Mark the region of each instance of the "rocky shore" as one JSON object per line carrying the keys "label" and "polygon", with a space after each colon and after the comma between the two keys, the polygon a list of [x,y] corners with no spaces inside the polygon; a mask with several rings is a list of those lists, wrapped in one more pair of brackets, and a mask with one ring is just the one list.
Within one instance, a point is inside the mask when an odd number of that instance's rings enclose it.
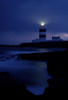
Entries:
{"label": "rocky shore", "polygon": [[42,95],[47,95],[45,96],[50,97],[51,95],[51,97],[55,96],[59,97],[59,96],[63,97],[68,95],[68,50],[65,52],[61,54],[63,55],[57,54],[52,56],[52,58],[48,59],[47,63],[47,67],[48,73],[54,78],[47,80],[49,85],[50,86],[46,89],[45,90],[44,94]]}

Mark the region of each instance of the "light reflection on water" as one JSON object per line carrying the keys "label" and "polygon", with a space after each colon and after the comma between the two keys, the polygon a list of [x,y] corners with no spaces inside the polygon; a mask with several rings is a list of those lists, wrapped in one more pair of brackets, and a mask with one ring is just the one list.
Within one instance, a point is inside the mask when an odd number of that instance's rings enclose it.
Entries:
{"label": "light reflection on water", "polygon": [[35,48],[27,47],[29,48],[24,47],[26,48],[13,47],[0,47],[0,55],[13,54],[22,54],[27,53],[25,54],[32,53],[37,53],[46,52],[50,52],[61,51],[65,51],[67,49],[63,48]]}
{"label": "light reflection on water", "polygon": [[33,85],[27,87],[27,89],[34,93],[34,94],[38,95],[39,94],[43,94],[44,91],[46,87],[48,87],[47,79],[52,78],[48,75],[47,70],[47,66],[46,62],[35,62],[35,66],[37,67],[37,70],[35,74],[36,76],[35,77],[35,81],[36,81],[35,85],[31,86]]}

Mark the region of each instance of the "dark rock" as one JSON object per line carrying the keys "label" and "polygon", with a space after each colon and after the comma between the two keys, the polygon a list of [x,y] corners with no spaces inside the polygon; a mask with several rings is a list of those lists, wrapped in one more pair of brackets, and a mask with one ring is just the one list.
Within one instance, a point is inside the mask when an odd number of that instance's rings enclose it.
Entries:
{"label": "dark rock", "polygon": [[67,96],[68,94],[68,80],[57,80],[51,79],[53,80],[48,80],[49,86],[49,87],[45,89],[45,91],[43,95],[51,97],[50,96],[54,97],[55,96],[59,97],[58,96],[64,97],[62,96]]}
{"label": "dark rock", "polygon": [[68,67],[68,53],[66,52],[62,52],[64,53],[57,53],[54,55],[52,55],[51,59],[48,59],[47,64],[47,69],[50,75],[54,77],[68,77],[68,69],[67,71]]}
{"label": "dark rock", "polygon": [[57,97],[62,96],[60,97],[67,96],[68,96],[68,69],[67,71],[68,67],[68,51],[66,51],[62,53],[57,53],[53,55],[52,54],[52,58],[51,56],[49,60],[48,58],[47,65],[47,69],[48,73],[52,76],[52,79],[47,80],[49,85],[49,87],[45,89],[45,91],[43,95],[44,96],[45,95],[47,97],[55,97],[53,96]]}
{"label": "dark rock", "polygon": [[0,86],[10,85],[14,84],[14,80],[13,79],[9,73],[10,72],[0,72]]}
{"label": "dark rock", "polygon": [[16,84],[14,80],[12,78],[8,72],[0,72],[0,95],[4,95],[17,96],[15,97],[19,96],[23,97],[21,96],[33,96],[35,95],[27,90],[25,85],[21,84]]}

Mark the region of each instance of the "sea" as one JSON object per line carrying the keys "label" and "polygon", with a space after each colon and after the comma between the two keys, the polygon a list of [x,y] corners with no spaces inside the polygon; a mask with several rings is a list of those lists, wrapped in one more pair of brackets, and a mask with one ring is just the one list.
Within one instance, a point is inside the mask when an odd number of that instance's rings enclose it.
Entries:
{"label": "sea", "polygon": [[52,75],[51,77],[47,71],[47,63],[45,59],[45,61],[26,60],[22,59],[19,55],[18,57],[19,54],[24,54],[24,53],[28,54],[29,53],[44,52],[51,52],[58,51],[62,51],[65,49],[59,48],[41,48],[23,47],[25,48],[21,47],[0,47],[0,72],[9,72],[12,77],[15,81],[16,83],[23,84],[26,86],[27,90],[31,92],[35,95],[42,95],[47,87],[49,86],[47,82],[48,79],[52,79]]}

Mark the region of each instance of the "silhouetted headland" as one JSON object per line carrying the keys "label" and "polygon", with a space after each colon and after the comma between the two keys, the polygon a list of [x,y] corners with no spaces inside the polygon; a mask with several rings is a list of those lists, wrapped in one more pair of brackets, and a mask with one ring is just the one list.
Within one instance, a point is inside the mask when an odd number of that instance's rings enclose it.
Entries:
{"label": "silhouetted headland", "polygon": [[23,43],[18,46],[20,47],[33,47],[46,48],[67,48],[68,46],[68,41],[49,41],[51,42],[46,42],[34,43]]}
{"label": "silhouetted headland", "polygon": [[68,48],[68,41],[50,41],[48,42],[44,42],[34,43],[30,42],[32,43],[22,43],[18,45],[0,45],[0,47],[31,47],[44,48]]}

